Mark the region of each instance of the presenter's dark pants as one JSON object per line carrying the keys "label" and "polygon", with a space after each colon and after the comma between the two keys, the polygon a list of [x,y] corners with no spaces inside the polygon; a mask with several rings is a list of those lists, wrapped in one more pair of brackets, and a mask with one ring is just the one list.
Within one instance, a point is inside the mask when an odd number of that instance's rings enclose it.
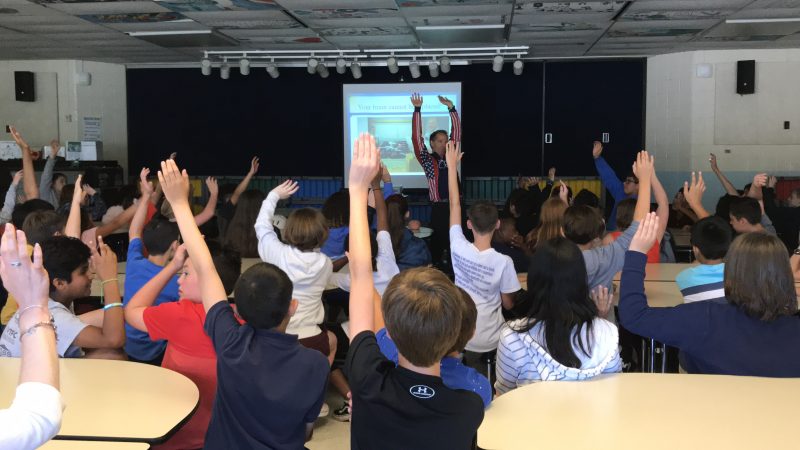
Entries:
{"label": "presenter's dark pants", "polygon": [[442,262],[442,255],[445,249],[449,249],[449,230],[450,214],[448,202],[431,202],[431,219],[430,223],[433,233],[430,239],[430,248],[433,266],[440,266]]}

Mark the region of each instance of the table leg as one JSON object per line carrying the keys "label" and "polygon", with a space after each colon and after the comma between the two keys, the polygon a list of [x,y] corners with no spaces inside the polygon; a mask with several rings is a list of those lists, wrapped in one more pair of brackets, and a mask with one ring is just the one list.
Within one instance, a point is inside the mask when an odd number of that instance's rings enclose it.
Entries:
{"label": "table leg", "polygon": [[655,344],[656,344],[655,340],[651,338],[650,341],[650,351],[649,372],[651,373],[655,373]]}

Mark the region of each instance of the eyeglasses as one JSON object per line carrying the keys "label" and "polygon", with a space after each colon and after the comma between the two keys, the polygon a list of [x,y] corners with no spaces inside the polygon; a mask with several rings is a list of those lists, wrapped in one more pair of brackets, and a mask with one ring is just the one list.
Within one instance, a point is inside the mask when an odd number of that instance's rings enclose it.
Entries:
{"label": "eyeglasses", "polygon": [[627,177],[624,182],[627,183],[631,183],[638,184],[638,180],[634,178],[630,177]]}

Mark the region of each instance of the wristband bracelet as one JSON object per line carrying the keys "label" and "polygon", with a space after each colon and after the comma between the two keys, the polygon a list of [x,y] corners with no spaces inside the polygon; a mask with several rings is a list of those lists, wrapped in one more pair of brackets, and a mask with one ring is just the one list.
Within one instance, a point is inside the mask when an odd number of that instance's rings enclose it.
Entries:
{"label": "wristband bracelet", "polygon": [[56,327],[54,323],[54,320],[51,315],[50,321],[46,322],[40,322],[33,325],[26,330],[20,334],[20,341],[25,337],[34,333],[38,329],[42,327],[48,327],[52,329],[55,335],[56,331]]}
{"label": "wristband bracelet", "polygon": [[101,286],[105,286],[105,284],[112,282],[118,282],[118,278],[111,278],[113,279],[109,279],[101,281]]}
{"label": "wristband bracelet", "polygon": [[113,303],[106,305],[103,307],[104,311],[115,307],[123,307],[123,304],[119,302],[115,302],[117,303]]}
{"label": "wristband bracelet", "polygon": [[18,315],[18,319],[22,317],[24,313],[31,309],[36,308],[44,309],[48,308],[44,305],[29,305],[21,310]]}

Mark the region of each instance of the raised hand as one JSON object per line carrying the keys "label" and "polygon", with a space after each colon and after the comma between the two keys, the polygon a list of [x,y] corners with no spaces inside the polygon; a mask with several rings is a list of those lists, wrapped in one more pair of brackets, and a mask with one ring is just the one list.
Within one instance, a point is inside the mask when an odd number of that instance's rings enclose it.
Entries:
{"label": "raised hand", "polygon": [[185,263],[187,256],[186,248],[185,244],[181,244],[177,249],[172,259],[169,263],[171,267],[176,273],[182,269]]}
{"label": "raised hand", "polygon": [[53,139],[50,143],[51,150],[50,153],[50,157],[53,159],[57,157],[60,147],[59,141],[57,139]]}
{"label": "raised hand", "polygon": [[569,205],[568,195],[569,193],[567,185],[562,181],[560,181],[559,192],[559,197],[565,204]]}
{"label": "raised hand", "polygon": [[768,177],[766,173],[760,173],[755,175],[752,182],[752,186],[761,187],[763,187],[767,185]]}
{"label": "raised hand", "polygon": [[639,252],[645,254],[652,248],[656,241],[658,233],[658,224],[659,220],[657,214],[653,212],[647,214],[641,223],[634,236],[629,247],[629,250]]}
{"label": "raised hand", "polygon": [[74,186],[72,202],[78,204],[82,204],[84,198],[86,193],[83,188],[82,182],[82,174],[77,176]]}
{"label": "raised hand", "polygon": [[96,250],[93,245],[89,247],[92,253],[91,258],[91,264],[101,281],[117,278],[117,256],[103,240],[102,236],[97,236],[98,244]]}
{"label": "raised hand", "polygon": [[[348,185],[350,189],[361,189],[366,190],[369,186],[372,180],[380,169],[380,151],[376,148],[374,137],[366,133],[362,133],[355,142],[354,145]],[[419,97],[421,105],[421,97]]]}
{"label": "raised hand", "polygon": [[380,164],[381,168],[376,174],[371,183],[372,189],[376,189],[380,188],[380,184],[382,179],[383,171],[385,167],[383,163]]}
{"label": "raised hand", "polygon": [[596,159],[600,157],[602,153],[603,149],[602,143],[599,141],[594,141],[593,144],[592,153],[594,158]]}
{"label": "raised hand", "polygon": [[414,107],[421,107],[423,103],[423,99],[421,95],[418,93],[413,93],[411,97],[411,102]]}
{"label": "raised hand", "polygon": [[454,104],[453,103],[452,101],[447,98],[440,95],[439,97],[438,95],[438,100],[449,109],[452,109]]}
{"label": "raised hand", "polygon": [[602,285],[599,285],[589,293],[597,308],[598,312],[598,317],[605,317],[608,315],[612,305],[613,297],[610,292],[608,288]]}
{"label": "raised hand", "polygon": [[148,182],[147,178],[150,172],[149,168],[141,168],[140,175],[140,186],[141,192],[143,197],[149,197],[153,194],[154,190],[152,182]]}
{"label": "raised hand", "polygon": [[14,126],[10,126],[10,132],[13,138],[22,151],[30,151],[30,147],[18,131]]}
{"label": "raised hand", "polygon": [[767,181],[767,187],[770,188],[775,188],[775,187],[777,183],[777,177],[775,176],[770,176]]}
{"label": "raised hand", "polygon": [[188,204],[189,200],[189,180],[187,170],[180,171],[177,165],[173,159],[169,159],[161,162],[161,169],[158,173],[158,178],[164,194],[166,198],[173,207],[179,205]]}
{"label": "raised hand", "polygon": [[653,156],[649,155],[647,151],[643,150],[637,154],[637,158],[633,166],[633,170],[634,174],[640,181],[643,179],[648,179],[652,176],[654,168],[654,160]]}
{"label": "raised hand", "polygon": [[213,177],[206,177],[208,178],[204,181],[209,191],[210,195],[215,196],[217,196],[219,191],[217,179]]}
{"label": "raised hand", "polygon": [[23,171],[21,170],[16,172],[15,173],[12,180],[12,185],[17,186],[23,177]]}
{"label": "raised hand", "polygon": [[392,182],[391,174],[388,169],[384,164],[381,164],[381,177],[383,182],[385,183],[390,182],[388,183]]}
{"label": "raised hand", "polygon": [[178,152],[172,152],[169,157],[170,160],[176,160]]}
{"label": "raised hand", "polygon": [[698,172],[696,177],[695,171],[691,173],[691,184],[688,182],[684,182],[684,198],[691,208],[702,203],[702,197],[706,187],[702,176],[702,172]]}
{"label": "raised hand", "polygon": [[24,231],[16,230],[11,223],[6,223],[5,231],[0,242],[0,277],[6,290],[16,299],[20,311],[24,311],[26,308],[35,306],[46,307],[49,296],[49,276],[42,264],[42,250],[38,243],[34,246],[32,262],[27,251],[27,241]]}
{"label": "raised hand", "polygon": [[717,158],[715,154],[714,153],[710,153],[709,161],[712,169],[714,171],[718,171],[719,169],[717,163]]}
{"label": "raised hand", "polygon": [[248,176],[253,176],[258,171],[259,167],[259,157],[256,156],[252,158],[250,169],[248,173]]}
{"label": "raised hand", "polygon": [[278,195],[280,199],[286,199],[290,197],[299,190],[299,186],[297,182],[290,180],[286,180],[286,181],[272,189],[272,192],[274,192]]}
{"label": "raised hand", "polygon": [[83,189],[88,196],[94,196],[97,192],[96,190],[89,185],[88,184],[84,184],[83,187]]}
{"label": "raised hand", "polygon": [[446,143],[446,161],[449,168],[455,168],[461,160],[464,153],[460,151],[460,143],[455,143],[451,140]]}

